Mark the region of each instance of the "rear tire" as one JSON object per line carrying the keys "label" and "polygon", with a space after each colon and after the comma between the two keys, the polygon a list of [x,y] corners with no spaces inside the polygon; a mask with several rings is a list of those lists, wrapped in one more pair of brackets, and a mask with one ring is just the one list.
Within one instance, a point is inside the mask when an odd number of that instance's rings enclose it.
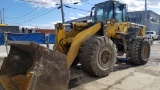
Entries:
{"label": "rear tire", "polygon": [[83,44],[80,50],[79,56],[80,58],[80,62],[84,71],[85,71],[91,75],[95,76],[102,77],[106,76],[112,71],[116,61],[117,51],[116,47],[113,43],[110,38],[105,37],[95,36],[96,37],[92,37]]}
{"label": "rear tire", "polygon": [[131,47],[131,51],[129,57],[130,55],[130,59],[128,59],[132,62],[131,63],[138,65],[143,65],[147,63],[149,59],[150,53],[150,45],[148,41],[147,40],[139,39],[134,41],[133,40]]}

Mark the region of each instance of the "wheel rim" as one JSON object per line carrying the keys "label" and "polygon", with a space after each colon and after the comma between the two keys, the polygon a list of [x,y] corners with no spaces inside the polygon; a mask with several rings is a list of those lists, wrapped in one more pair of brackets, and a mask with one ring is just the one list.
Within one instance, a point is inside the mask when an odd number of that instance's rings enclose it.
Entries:
{"label": "wheel rim", "polygon": [[111,60],[112,56],[111,52],[107,49],[102,50],[99,54],[99,57],[98,62],[101,68],[107,68],[109,64],[109,63]]}
{"label": "wheel rim", "polygon": [[141,52],[142,59],[146,61],[147,61],[147,60],[149,56],[149,49],[147,45],[143,45]]}

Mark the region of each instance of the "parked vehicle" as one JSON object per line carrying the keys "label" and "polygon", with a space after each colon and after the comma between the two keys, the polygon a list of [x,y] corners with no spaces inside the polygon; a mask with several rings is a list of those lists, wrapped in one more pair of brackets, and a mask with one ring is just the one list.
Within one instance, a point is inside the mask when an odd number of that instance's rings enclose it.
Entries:
{"label": "parked vehicle", "polygon": [[156,35],[158,34],[154,31],[146,31],[146,38],[150,38],[154,40],[158,40],[159,35]]}

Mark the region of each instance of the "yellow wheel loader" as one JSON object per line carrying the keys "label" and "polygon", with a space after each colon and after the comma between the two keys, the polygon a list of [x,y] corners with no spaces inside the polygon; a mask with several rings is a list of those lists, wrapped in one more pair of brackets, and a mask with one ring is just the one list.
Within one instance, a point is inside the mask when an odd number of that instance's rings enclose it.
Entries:
{"label": "yellow wheel loader", "polygon": [[17,42],[9,41],[8,44],[10,44],[11,48],[9,55],[5,59],[1,68],[0,81],[3,89],[8,90],[67,90],[70,77],[70,67],[80,63],[84,71],[91,75],[99,77],[104,77],[108,75],[113,69],[114,65],[116,61],[117,54],[122,55],[126,52],[126,57],[134,64],[138,65],[142,65],[146,64],[149,58],[150,54],[150,45],[146,39],[145,41],[145,34],[146,26],[133,23],[127,21],[127,15],[126,4],[121,3],[117,1],[109,0],[111,1],[106,1],[95,5],[94,10],[94,22],[74,23],[70,24],[71,29],[68,33],[65,29],[65,24],[60,23],[56,24],[56,43],[53,50],[48,49],[33,42]]}

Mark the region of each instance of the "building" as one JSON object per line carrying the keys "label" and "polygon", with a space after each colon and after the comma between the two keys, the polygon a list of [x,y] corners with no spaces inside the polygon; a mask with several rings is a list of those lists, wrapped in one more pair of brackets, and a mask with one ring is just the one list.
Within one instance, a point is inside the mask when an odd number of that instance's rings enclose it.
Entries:
{"label": "building", "polygon": [[51,34],[55,34],[55,30],[53,29],[45,29],[35,28],[31,27],[27,28],[22,27],[20,30],[21,33],[40,33]]}
{"label": "building", "polygon": [[150,10],[148,10],[147,13],[147,20],[145,20],[145,15],[146,17],[145,13],[146,15],[145,11],[138,11],[132,12],[128,12],[129,20],[131,22],[137,23],[140,24],[148,26],[147,27],[147,31],[156,31],[158,35],[159,34],[160,36],[160,15]]}
{"label": "building", "polygon": [[[128,18],[129,16],[128,21],[131,22],[136,23],[144,25],[148,24],[147,25],[147,30],[150,31],[156,31],[158,35],[159,34],[160,36],[160,15],[150,10],[148,10],[147,13],[147,19],[146,21],[145,18],[145,11],[138,11],[132,12],[128,12]],[[94,19],[92,17],[88,16],[80,18],[74,20],[68,21],[67,20],[66,24],[70,24],[72,22],[80,22],[89,20],[90,19]],[[70,28],[68,27],[65,28],[68,30],[70,30]],[[147,24],[146,22],[147,21]]]}
{"label": "building", "polygon": [[55,30],[53,29],[36,29],[35,31],[36,33],[40,33],[51,34],[55,34]]}
{"label": "building", "polygon": [[19,28],[19,26],[9,26],[0,24],[0,33],[6,32],[15,33],[20,33]]}

